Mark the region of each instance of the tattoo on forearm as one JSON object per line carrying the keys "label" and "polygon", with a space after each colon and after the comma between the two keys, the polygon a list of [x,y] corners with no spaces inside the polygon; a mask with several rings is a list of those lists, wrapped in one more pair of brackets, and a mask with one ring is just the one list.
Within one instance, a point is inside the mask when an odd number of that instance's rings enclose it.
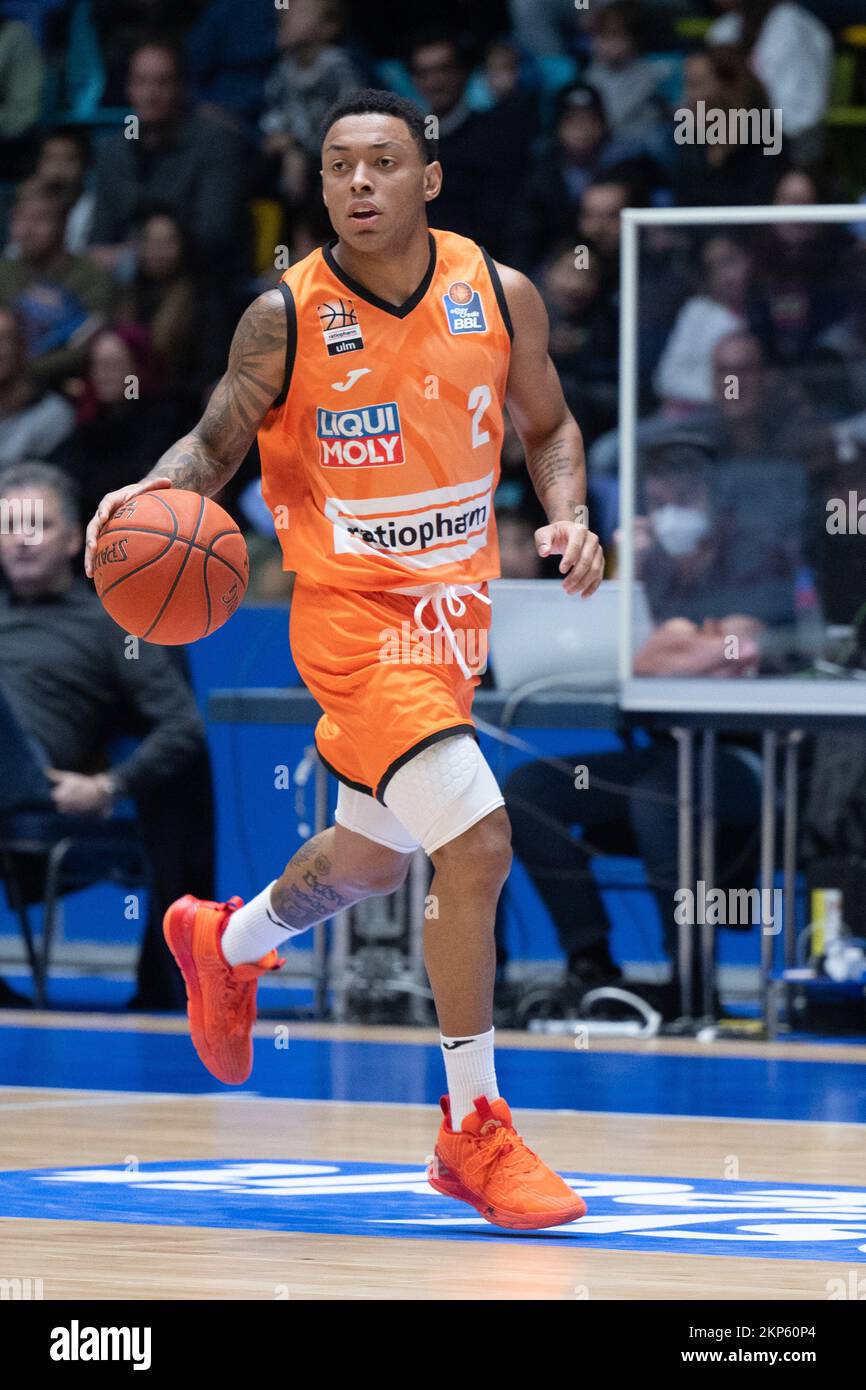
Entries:
{"label": "tattoo on forearm", "polygon": [[195,433],[191,433],[180,440],[166,452],[151,471],[154,477],[169,477],[176,488],[186,489],[205,495],[212,495],[220,489],[232,474],[223,461],[212,456],[204,447]]}
{"label": "tattoo on forearm", "polygon": [[175,486],[210,495],[220,490],[241,464],[282,386],[285,367],[286,337],[285,309],[279,292],[273,291],[260,297],[246,310],[237,327],[230,351],[227,371],[217,386],[198,425],[164,454],[152,471],[152,476],[170,477]]}
{"label": "tattoo on forearm", "polygon": [[572,444],[567,439],[558,439],[540,449],[530,452],[527,458],[527,467],[539,498],[543,500],[544,495],[553,485],[574,478],[574,453]]}
{"label": "tattoo on forearm", "polygon": [[277,915],[293,927],[301,928],[312,926],[328,918],[355,900],[353,896],[343,894],[327,880],[332,871],[331,860],[315,846],[317,837],[300,848],[288,867],[295,880],[288,887],[276,886],[272,893],[272,906]]}

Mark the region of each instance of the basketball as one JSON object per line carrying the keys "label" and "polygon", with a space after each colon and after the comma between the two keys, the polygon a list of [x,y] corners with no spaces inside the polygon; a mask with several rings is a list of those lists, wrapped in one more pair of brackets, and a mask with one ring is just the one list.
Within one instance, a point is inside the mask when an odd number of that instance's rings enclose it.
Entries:
{"label": "basketball", "polygon": [[240,605],[248,585],[249,567],[246,545],[238,527],[225,510],[211,500],[190,491],[169,489],[138,495],[120,508],[100,531],[94,561],[94,580],[97,593],[109,615],[127,632],[161,646],[193,643],[220,628]]}

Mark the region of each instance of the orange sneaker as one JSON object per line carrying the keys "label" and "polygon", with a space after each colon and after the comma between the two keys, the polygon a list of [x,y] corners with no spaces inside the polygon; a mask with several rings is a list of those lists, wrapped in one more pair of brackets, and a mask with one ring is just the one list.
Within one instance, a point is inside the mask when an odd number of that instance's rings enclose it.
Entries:
{"label": "orange sneaker", "polygon": [[475,1112],[464,1118],[460,1133],[451,1129],[449,1097],[445,1096],[439,1101],[444,1115],[432,1161],[427,1171],[427,1180],[436,1191],[471,1204],[491,1223],[508,1228],[528,1230],[545,1228],[575,1221],[586,1213],[586,1203],[526,1145],[513,1126],[510,1110],[503,1098],[490,1102],[484,1097],[475,1099]]}
{"label": "orange sneaker", "polygon": [[247,1081],[252,1069],[252,1028],[256,1018],[257,981],[263,973],[277,968],[284,963],[273,949],[257,963],[229,966],[222,953],[220,942],[232,912],[244,904],[237,896],[224,903],[202,901],[187,895],[174,902],[165,914],[163,928],[165,938],[185,981],[192,1042],[202,1063],[216,1077],[227,1084],[237,1085]]}

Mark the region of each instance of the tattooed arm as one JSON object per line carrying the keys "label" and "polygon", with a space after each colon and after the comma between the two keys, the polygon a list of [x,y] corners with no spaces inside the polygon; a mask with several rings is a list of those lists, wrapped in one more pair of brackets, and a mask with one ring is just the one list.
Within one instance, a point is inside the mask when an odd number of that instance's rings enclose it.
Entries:
{"label": "tattooed arm", "polygon": [[539,555],[560,554],[564,590],[587,597],[597,589],[603,575],[604,559],[597,537],[586,527],[586,472],[582,434],[564,398],[558,375],[548,352],[549,322],[541,297],[528,279],[514,269],[498,266],[514,329],[507,399],[508,412],[524,447],[529,475],[550,522],[535,533]]}
{"label": "tattooed arm", "polygon": [[241,317],[232,342],[227,369],[213,393],[204,414],[194,429],[171,447],[143,480],[105,495],[86,530],[85,572],[92,576],[92,562],[98,533],[118,507],[140,493],[167,487],[187,489],[210,497],[217,493],[236,472],[252,444],[256,434],[284,383],[287,332],[285,303],[279,290],[270,290],[255,300]]}

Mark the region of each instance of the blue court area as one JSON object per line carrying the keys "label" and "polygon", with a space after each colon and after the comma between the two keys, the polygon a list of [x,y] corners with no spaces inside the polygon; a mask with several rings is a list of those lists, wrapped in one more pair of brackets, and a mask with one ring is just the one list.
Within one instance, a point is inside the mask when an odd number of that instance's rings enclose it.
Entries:
{"label": "blue court area", "polygon": [[[500,1088],[512,1106],[545,1109],[866,1124],[866,1064],[725,1057],[711,1053],[700,1057],[607,1051],[600,1045],[573,1051],[497,1048],[497,1070]],[[200,1064],[186,1035],[84,1029],[44,1029],[0,1027],[3,1085],[194,1094],[237,1093],[237,1088],[221,1088]],[[274,1039],[256,1038],[254,1071],[245,1090],[262,1097],[435,1105],[444,1087],[440,1049],[434,1045],[324,1040],[292,1037],[290,1028],[275,1023]]]}
{"label": "blue court area", "polygon": [[866,1190],[805,1185],[565,1174],[566,1180],[587,1199],[588,1214],[579,1222],[542,1233],[505,1231],[428,1188],[422,1169],[383,1164],[227,1161],[0,1172],[0,1217],[88,1221],[363,1236],[527,1242],[531,1245],[571,1245],[615,1251],[666,1252],[866,1263]]}
{"label": "blue court area", "polygon": [[[222,898],[238,894],[247,900],[272,880],[310,834],[314,816],[314,781],[299,779],[297,774],[314,742],[312,725],[208,724],[208,741],[217,793],[217,892]],[[227,626],[186,650],[199,707],[206,710],[208,691],[224,687],[281,687],[300,683],[288,646],[288,614],[283,608],[242,608]],[[661,932],[655,901],[647,889],[645,867],[635,859],[600,855],[593,864],[610,919],[612,952],[617,961],[662,963]],[[70,894],[64,904],[63,939],[73,945],[84,943],[136,945],[141,939],[143,920],[129,920],[125,890],[105,885]],[[505,900],[504,927],[510,959],[563,963],[562,951],[548,913],[521,863],[514,866]],[[517,724],[512,732],[540,756],[572,757],[615,750],[621,746],[614,734],[600,730],[525,728]],[[719,931],[719,964],[756,967],[760,953],[757,931]],[[525,750],[504,746],[484,734],[479,742],[500,781],[532,755]],[[51,1001],[62,1007],[117,1007],[129,995],[82,1001],[59,980],[51,985]],[[0,893],[0,934],[17,938],[18,926]],[[311,935],[297,941],[292,952],[308,952],[312,946]],[[335,803],[337,785],[331,781],[330,796]],[[781,935],[773,943],[780,960]]]}

